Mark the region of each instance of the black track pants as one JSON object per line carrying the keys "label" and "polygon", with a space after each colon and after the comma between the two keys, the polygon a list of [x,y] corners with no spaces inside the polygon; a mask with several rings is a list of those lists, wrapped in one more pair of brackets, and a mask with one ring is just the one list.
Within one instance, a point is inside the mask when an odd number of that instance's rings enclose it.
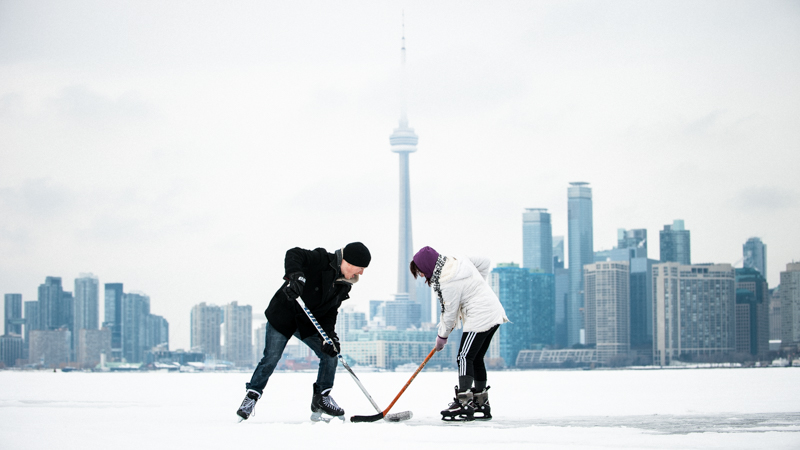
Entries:
{"label": "black track pants", "polygon": [[457,360],[459,372],[459,377],[467,376],[472,378],[477,381],[487,381],[487,374],[484,362],[484,357],[489,347],[492,338],[500,325],[496,325],[486,331],[480,332],[464,332],[462,335]]}

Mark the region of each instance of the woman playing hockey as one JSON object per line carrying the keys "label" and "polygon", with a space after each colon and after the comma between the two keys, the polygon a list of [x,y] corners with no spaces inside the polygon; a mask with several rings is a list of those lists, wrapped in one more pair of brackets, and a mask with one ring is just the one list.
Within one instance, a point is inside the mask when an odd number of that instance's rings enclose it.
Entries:
{"label": "woman playing hockey", "polygon": [[509,321],[499,300],[486,281],[489,271],[490,262],[487,258],[475,257],[450,257],[441,255],[432,248],[426,246],[418,251],[410,264],[410,270],[414,277],[423,276],[436,293],[441,307],[441,313],[435,347],[438,352],[446,345],[448,337],[460,319],[463,325],[463,330],[457,360],[459,375],[454,401],[442,412],[442,421],[469,421],[475,419],[487,420],[492,418],[488,397],[487,375],[484,358],[494,334],[502,323]]}

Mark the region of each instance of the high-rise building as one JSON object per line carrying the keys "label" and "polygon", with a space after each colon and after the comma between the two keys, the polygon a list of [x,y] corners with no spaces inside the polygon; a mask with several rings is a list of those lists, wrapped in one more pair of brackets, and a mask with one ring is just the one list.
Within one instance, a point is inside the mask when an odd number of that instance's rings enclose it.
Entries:
{"label": "high-rise building", "polygon": [[261,359],[264,356],[263,353],[265,349],[266,339],[266,331],[267,323],[265,322],[258,326],[254,331],[253,348],[253,362],[257,364]]}
{"label": "high-rise building", "polygon": [[98,278],[89,272],[88,274],[80,274],[79,278],[75,278],[75,291],[73,305],[73,346],[77,361],[78,341],[80,335],[79,330],[97,330],[99,323],[99,285]]}
{"label": "high-rise building", "polygon": [[793,262],[787,264],[786,271],[780,272],[781,323],[781,348],[796,347],[800,342],[800,263]]}
{"label": "high-rise building", "polygon": [[21,336],[22,334],[22,326],[24,322],[22,314],[22,294],[5,294],[4,299],[4,335],[15,334]]}
{"label": "high-rise building", "polygon": [[417,150],[418,137],[415,133],[413,128],[409,127],[405,102],[405,41],[403,33],[401,51],[401,98],[402,106],[399,124],[390,137],[391,151],[399,154],[399,229],[398,252],[398,279],[396,300],[408,300],[416,302],[415,284],[408,268],[413,256],[409,169],[409,155]]}
{"label": "high-rise building", "polygon": [[553,245],[552,249],[553,259],[553,266],[554,270],[559,269],[563,269],[565,266],[564,238],[563,236],[562,236],[553,236]]}
{"label": "high-rise building", "polygon": [[29,363],[39,365],[46,368],[64,367],[70,360],[71,334],[66,327],[56,330],[31,330],[30,334]]}
{"label": "high-rise building", "polygon": [[756,268],[743,268],[735,269],[736,283],[736,352],[760,356],[766,356],[769,350],[769,291],[766,279]]}
{"label": "high-rise building", "polygon": [[0,336],[0,365],[7,367],[14,367],[18,359],[22,359],[24,354],[23,348],[24,344],[22,337],[17,334],[7,334]]}
{"label": "high-rise building", "polygon": [[629,263],[625,261],[617,261],[588,264],[584,266],[585,314],[586,345],[595,345],[599,361],[605,364],[611,362],[615,356],[627,356],[630,349]]}
{"label": "high-rise building", "polygon": [[102,355],[110,356],[111,348],[111,333],[109,329],[104,328],[102,329],[78,329],[77,333],[78,335],[76,350],[76,361],[80,367],[89,368],[95,368],[102,360]]}
{"label": "high-rise building", "polygon": [[516,263],[500,264],[491,272],[490,283],[510,319],[510,323],[503,325],[499,331],[499,354],[507,367],[515,366],[518,353],[522,350],[538,347],[553,345],[555,340],[555,275],[547,273],[534,272],[526,268],[520,268]]}
{"label": "high-rise building", "polygon": [[30,331],[43,329],[43,324],[41,323],[42,315],[39,310],[40,305],[40,301],[25,301],[24,304],[25,315],[23,359],[27,359],[29,354],[30,342]]}
{"label": "high-rise building", "polygon": [[406,300],[386,301],[385,308],[386,327],[393,327],[397,330],[405,330],[413,327],[418,329],[421,324],[420,315],[421,317],[420,304]]}
{"label": "high-rise building", "polygon": [[622,249],[637,249],[635,255],[630,257],[647,257],[647,229],[633,229],[629,230],[623,229],[618,229],[618,241],[617,248]]}
{"label": "high-rise building", "polygon": [[769,325],[770,329],[770,341],[781,341],[781,322],[782,318],[781,313],[781,309],[780,288],[778,287],[769,290],[770,306],[769,304],[770,312],[770,321]]}
{"label": "high-rise building", "polygon": [[630,341],[631,349],[639,351],[649,361],[652,356],[653,330],[653,285],[652,268],[658,261],[644,257],[630,259],[630,276],[629,280],[630,304]]}
{"label": "high-rise building", "polygon": [[163,317],[158,315],[148,314],[146,317],[146,335],[144,348],[145,352],[154,348],[155,347],[159,347],[163,351],[169,351],[169,325],[167,320]]}
{"label": "high-rise building", "polygon": [[118,361],[122,358],[122,307],[123,287],[123,283],[106,283],[104,286],[104,319],[103,326],[109,329],[111,333],[111,343],[112,351],[109,360]]}
{"label": "high-rise building", "polygon": [[366,314],[356,310],[351,306],[340,308],[338,315],[335,329],[340,341],[348,341],[348,336],[351,331],[362,330],[367,326],[367,321]]}
{"label": "high-rise building", "polygon": [[238,367],[248,367],[252,365],[252,307],[249,305],[238,305],[238,302],[235,301],[223,306],[224,347],[223,358]]}
{"label": "high-rise building", "polygon": [[121,331],[122,357],[129,363],[134,363],[143,362],[147,342],[147,317],[150,312],[150,298],[146,294],[140,293],[127,293],[123,295],[121,305]]}
{"label": "high-rise building", "polygon": [[750,237],[743,246],[743,268],[752,268],[758,271],[766,278],[767,276],[767,249],[765,244],[757,237]]}
{"label": "high-rise building", "polygon": [[583,324],[582,310],[584,306],[583,285],[583,266],[594,262],[593,229],[592,191],[586,182],[571,182],[568,191],[568,244],[570,280],[569,296],[566,311],[567,333],[567,346],[581,343]]}
{"label": "high-rise building", "polygon": [[202,352],[210,359],[219,359],[221,356],[220,339],[220,326],[223,321],[222,309],[218,306],[211,304],[209,305],[204,302],[193,307],[191,311],[191,340],[190,344],[193,352]]}
{"label": "high-rise building", "polygon": [[57,329],[68,324],[66,321],[62,320],[62,313],[63,291],[60,277],[46,277],[45,283],[39,286],[38,291],[39,313],[40,317],[38,322],[43,330],[50,330]]}
{"label": "high-rise building", "polygon": [[664,229],[660,233],[660,262],[676,262],[685,265],[691,265],[690,236],[690,231],[685,229],[684,220],[674,220],[672,225],[664,225]]}
{"label": "high-rise building", "polygon": [[543,208],[527,208],[523,214],[522,238],[523,242],[523,267],[529,269],[546,273],[553,273],[553,244],[551,222],[550,214]]}
{"label": "high-rise building", "polygon": [[730,264],[708,265],[687,265],[671,262],[653,265],[654,317],[653,358],[655,364],[668,365],[674,360],[690,359],[697,360],[735,352],[735,313],[736,295],[734,270]]}
{"label": "high-rise building", "polygon": [[557,348],[564,348],[568,346],[567,331],[566,312],[569,296],[570,276],[569,269],[563,268],[555,268],[555,306],[555,344]]}

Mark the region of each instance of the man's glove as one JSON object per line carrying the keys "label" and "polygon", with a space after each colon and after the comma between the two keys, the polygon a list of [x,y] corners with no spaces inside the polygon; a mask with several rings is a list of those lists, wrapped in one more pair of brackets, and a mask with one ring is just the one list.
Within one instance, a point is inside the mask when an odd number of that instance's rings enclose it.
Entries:
{"label": "man's glove", "polygon": [[284,291],[288,298],[293,301],[302,295],[304,287],[306,280],[303,272],[294,272],[283,277],[289,282],[284,289]]}
{"label": "man's glove", "polygon": [[337,337],[331,338],[333,345],[332,345],[327,342],[323,342],[322,351],[326,354],[332,357],[336,357],[339,353],[340,349],[339,341]]}

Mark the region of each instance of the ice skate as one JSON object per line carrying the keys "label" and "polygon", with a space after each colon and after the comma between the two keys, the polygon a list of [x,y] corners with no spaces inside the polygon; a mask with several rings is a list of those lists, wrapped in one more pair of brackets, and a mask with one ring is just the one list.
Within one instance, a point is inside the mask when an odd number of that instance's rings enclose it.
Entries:
{"label": "ice skate", "polygon": [[323,421],[327,423],[333,418],[337,418],[344,421],[344,410],[336,404],[335,400],[330,395],[331,388],[321,391],[320,391],[316,383],[313,384],[313,393],[311,406],[312,414],[310,418],[315,422]]}
{"label": "ice skate", "polygon": [[256,402],[261,398],[261,394],[254,390],[248,390],[244,399],[241,405],[237,411],[237,414],[240,418],[239,422],[246,420],[250,417],[254,415],[254,409]]}
{"label": "ice skate", "polygon": [[456,395],[453,402],[449,405],[447,409],[441,411],[443,421],[470,421],[474,420],[474,409],[471,405],[473,398],[473,392],[469,390],[462,392],[458,392],[458,386],[456,386],[455,391]]}
{"label": "ice skate", "polygon": [[492,418],[490,405],[488,399],[488,390],[491,386],[487,386],[484,390],[479,391],[474,388],[472,390],[473,396],[473,400],[471,404],[474,410],[474,418],[477,420],[489,420]]}

